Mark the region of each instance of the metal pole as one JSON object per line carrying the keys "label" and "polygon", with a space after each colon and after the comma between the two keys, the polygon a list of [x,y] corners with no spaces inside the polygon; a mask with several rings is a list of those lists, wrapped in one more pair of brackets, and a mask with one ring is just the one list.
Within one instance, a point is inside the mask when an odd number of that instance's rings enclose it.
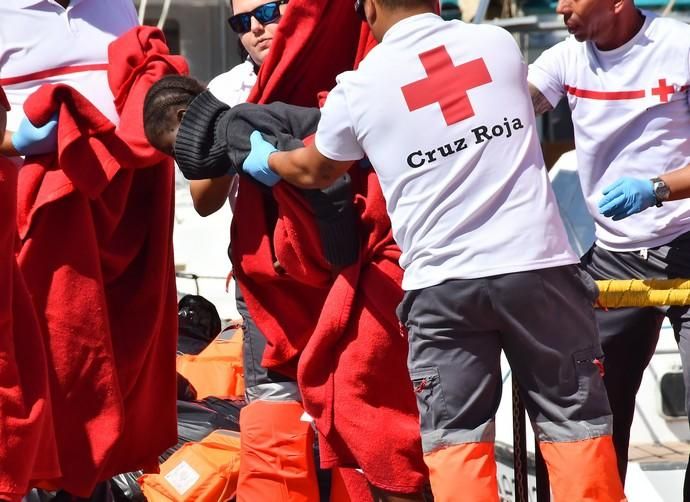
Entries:
{"label": "metal pole", "polygon": [[520,396],[518,384],[514,374],[512,375],[513,418],[513,441],[515,497],[515,502],[529,502],[527,449],[526,451],[526,431],[525,408]]}
{"label": "metal pole", "polygon": [[473,20],[473,23],[478,24],[484,22],[488,8],[490,4],[490,0],[480,0],[478,7]]}
{"label": "metal pole", "polygon": [[219,54],[222,65],[220,72],[224,72],[229,68],[230,64],[228,58],[227,41],[227,20],[229,13],[227,2],[232,0],[218,0],[219,24],[219,45],[220,52]]}

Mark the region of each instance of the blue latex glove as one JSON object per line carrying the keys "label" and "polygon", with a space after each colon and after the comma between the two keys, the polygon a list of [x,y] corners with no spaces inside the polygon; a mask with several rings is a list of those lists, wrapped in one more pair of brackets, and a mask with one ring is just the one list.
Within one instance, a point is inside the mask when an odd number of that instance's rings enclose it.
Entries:
{"label": "blue latex glove", "polygon": [[264,139],[260,132],[255,129],[250,136],[251,151],[245,160],[242,167],[243,172],[251,176],[261,183],[267,186],[272,186],[282,179],[280,176],[270,169],[268,165],[268,159],[271,154],[277,151],[275,147]]}
{"label": "blue latex glove", "polygon": [[653,191],[653,184],[651,180],[628,177],[623,177],[618,180],[604,189],[603,193],[604,197],[599,202],[598,207],[601,214],[614,220],[620,220],[644,210],[656,204],[656,198]]}
{"label": "blue latex glove", "polygon": [[11,140],[16,151],[25,156],[30,155],[37,155],[51,153],[57,151],[57,112],[46,124],[40,127],[34,126],[25,116],[21,121],[18,128],[12,135]]}

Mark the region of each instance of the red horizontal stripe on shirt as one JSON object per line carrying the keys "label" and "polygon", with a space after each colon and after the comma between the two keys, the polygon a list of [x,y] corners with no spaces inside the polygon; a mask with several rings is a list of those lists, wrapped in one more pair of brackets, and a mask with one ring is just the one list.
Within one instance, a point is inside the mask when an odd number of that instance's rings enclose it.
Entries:
{"label": "red horizontal stripe on shirt", "polygon": [[107,70],[108,66],[107,62],[102,64],[92,64],[67,66],[43,70],[41,71],[14,77],[0,78],[0,86],[13,85],[32,81],[41,80],[52,77],[57,76],[74,73],[90,71],[99,71]]}
{"label": "red horizontal stripe on shirt", "polygon": [[624,100],[644,98],[646,93],[645,90],[625,91],[599,91],[580,89],[566,85],[565,88],[568,93],[577,97],[599,100]]}

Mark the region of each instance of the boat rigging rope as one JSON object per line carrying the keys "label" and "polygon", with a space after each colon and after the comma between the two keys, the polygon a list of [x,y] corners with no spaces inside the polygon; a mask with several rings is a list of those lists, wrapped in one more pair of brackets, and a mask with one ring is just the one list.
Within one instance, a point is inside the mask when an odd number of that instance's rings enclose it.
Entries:
{"label": "boat rigging rope", "polygon": [[597,306],[603,308],[640,307],[682,305],[690,305],[690,279],[651,279],[647,280],[600,280],[596,282],[600,290]]}

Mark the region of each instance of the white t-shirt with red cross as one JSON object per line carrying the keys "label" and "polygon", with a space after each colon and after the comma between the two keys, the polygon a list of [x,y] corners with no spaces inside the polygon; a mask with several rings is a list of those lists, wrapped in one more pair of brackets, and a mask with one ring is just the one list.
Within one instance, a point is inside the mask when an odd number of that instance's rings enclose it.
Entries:
{"label": "white t-shirt with red cross", "polygon": [[399,21],[386,33],[381,43],[370,52],[356,71],[342,73],[326,101],[315,139],[316,148],[328,158],[343,161],[368,157],[379,176],[395,238],[402,250],[400,265],[405,269],[403,288],[409,290],[432,286],[454,278],[476,278],[576,263],[577,259],[571,250],[545,170],[526,82],[527,70],[515,41],[505,30],[496,27],[443,20],[434,14],[422,14]]}
{"label": "white t-shirt with red cross", "polygon": [[572,111],[579,174],[587,205],[595,220],[597,244],[612,251],[629,251],[659,246],[690,230],[690,200],[666,202],[659,208],[652,208],[620,221],[614,221],[599,214],[597,205],[602,196],[602,190],[622,176],[629,176],[648,179],[690,164],[690,26],[643,11],[646,17],[643,27],[629,42],[614,50],[600,52],[592,42],[579,42],[571,37],[544,52],[530,67],[528,79],[555,106],[565,95]]}
{"label": "white t-shirt with red cross", "polygon": [[115,124],[119,122],[107,78],[107,49],[110,42],[138,24],[136,13],[131,0],[72,0],[66,9],[53,0],[0,0],[0,85],[4,88],[13,110],[8,113],[8,130],[15,131],[24,114],[22,106],[27,97],[45,83],[63,83],[72,86],[82,94]]}

